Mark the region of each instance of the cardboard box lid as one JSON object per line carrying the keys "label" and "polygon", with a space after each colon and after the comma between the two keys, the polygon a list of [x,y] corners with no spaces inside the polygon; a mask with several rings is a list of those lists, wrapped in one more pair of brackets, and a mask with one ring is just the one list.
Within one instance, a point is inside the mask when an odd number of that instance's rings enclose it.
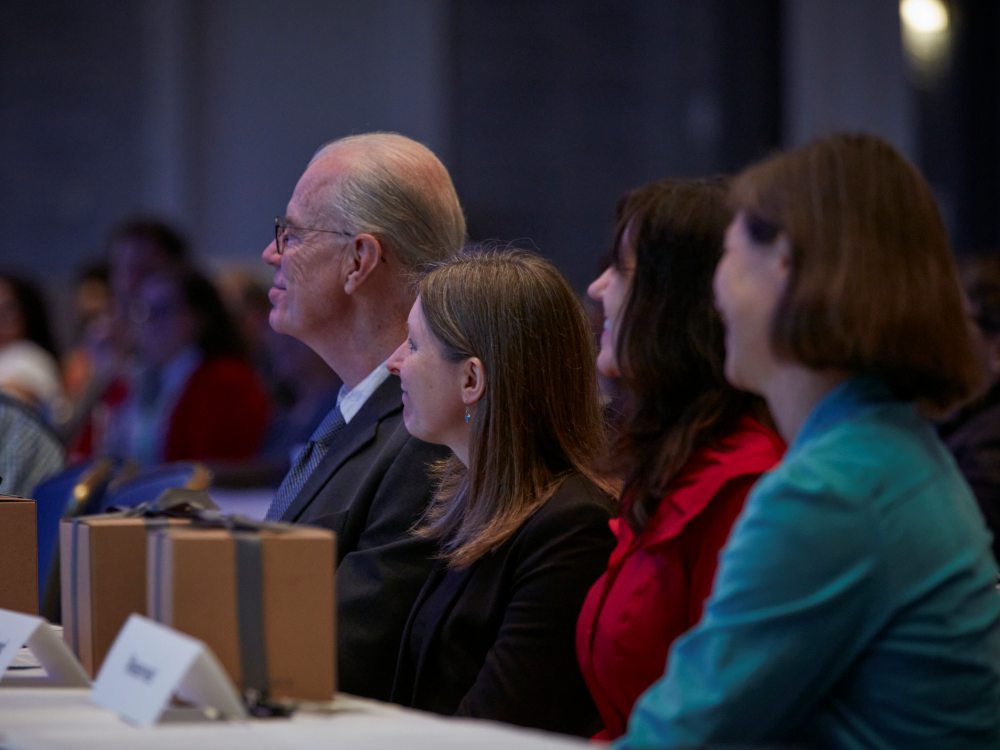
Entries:
{"label": "cardboard box lid", "polygon": [[[275,531],[264,529],[253,532],[259,534],[262,539],[273,539],[296,540],[302,539],[323,540],[333,542],[335,534],[330,530],[309,526],[299,526],[287,530]],[[246,533],[238,531],[234,532],[227,529],[215,528],[202,528],[190,526],[175,528],[161,531],[173,539],[231,539],[234,533]]]}
{"label": "cardboard box lid", "polygon": [[73,524],[74,522],[92,527],[139,526],[145,526],[151,530],[165,525],[184,525],[189,524],[190,520],[181,518],[136,516],[128,517],[118,515],[112,513],[80,516],[75,518],[63,518],[61,523]]}

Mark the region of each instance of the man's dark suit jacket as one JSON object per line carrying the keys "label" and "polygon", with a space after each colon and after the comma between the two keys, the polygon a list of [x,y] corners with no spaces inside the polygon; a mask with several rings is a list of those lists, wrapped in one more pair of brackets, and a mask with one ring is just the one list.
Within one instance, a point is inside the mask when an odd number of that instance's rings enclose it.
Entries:
{"label": "man's dark suit jacket", "polygon": [[581,476],[571,476],[502,546],[463,569],[449,568],[439,561],[420,594],[404,631],[391,701],[436,713],[484,718],[587,737],[602,728],[597,711],[582,677],[574,648],[577,617],[590,587],[605,570],[616,541],[609,527],[611,499]]}
{"label": "man's dark suit jacket", "polygon": [[427,470],[429,464],[450,454],[446,448],[417,440],[408,433],[403,422],[400,379],[391,375],[370,397],[340,433],[280,520],[324,527],[337,533],[338,567],[336,573],[338,684],[339,691],[382,700],[389,699],[401,634],[411,608],[432,567],[437,547],[408,533],[424,511],[434,492]]}

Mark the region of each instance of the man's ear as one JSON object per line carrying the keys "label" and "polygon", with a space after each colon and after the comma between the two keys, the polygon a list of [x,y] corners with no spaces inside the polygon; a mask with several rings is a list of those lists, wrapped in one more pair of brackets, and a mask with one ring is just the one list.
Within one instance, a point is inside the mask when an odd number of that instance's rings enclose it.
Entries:
{"label": "man's ear", "polygon": [[345,261],[347,265],[347,271],[344,288],[346,294],[352,294],[362,287],[371,274],[378,266],[383,257],[384,251],[379,242],[375,237],[369,234],[359,234],[353,238],[345,249]]}
{"label": "man's ear", "polygon": [[460,371],[462,401],[467,406],[473,406],[481,399],[485,391],[485,375],[481,360],[475,356],[462,361]]}

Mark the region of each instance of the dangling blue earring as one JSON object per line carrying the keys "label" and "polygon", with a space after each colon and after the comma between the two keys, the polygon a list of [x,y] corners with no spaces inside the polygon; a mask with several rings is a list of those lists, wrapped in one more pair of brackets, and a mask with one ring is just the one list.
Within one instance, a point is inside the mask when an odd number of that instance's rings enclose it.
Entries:
{"label": "dangling blue earring", "polygon": [[466,406],[465,409],[465,422],[468,423],[470,418],[470,414],[468,406]]}

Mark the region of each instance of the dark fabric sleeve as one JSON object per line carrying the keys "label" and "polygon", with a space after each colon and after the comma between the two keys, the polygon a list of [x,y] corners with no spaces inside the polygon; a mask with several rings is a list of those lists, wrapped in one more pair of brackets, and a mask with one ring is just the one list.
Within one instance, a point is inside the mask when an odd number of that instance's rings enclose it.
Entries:
{"label": "dark fabric sleeve", "polygon": [[589,588],[605,570],[616,541],[608,526],[610,512],[597,503],[567,503],[551,514],[543,507],[528,525],[518,543],[522,551],[511,582],[511,596],[496,640],[475,682],[460,704],[456,714],[502,721],[588,737],[601,727],[600,720],[579,668],[575,651],[575,624]]}
{"label": "dark fabric sleeve", "polygon": [[420,518],[433,494],[432,482],[427,473],[428,465],[447,455],[447,449],[408,437],[379,484],[365,519],[350,519],[349,526],[359,522],[363,527],[354,550],[347,553],[340,562],[336,575],[338,619],[338,691],[389,701],[402,631],[411,608],[431,568],[437,549],[435,544],[416,537],[409,531]]}

